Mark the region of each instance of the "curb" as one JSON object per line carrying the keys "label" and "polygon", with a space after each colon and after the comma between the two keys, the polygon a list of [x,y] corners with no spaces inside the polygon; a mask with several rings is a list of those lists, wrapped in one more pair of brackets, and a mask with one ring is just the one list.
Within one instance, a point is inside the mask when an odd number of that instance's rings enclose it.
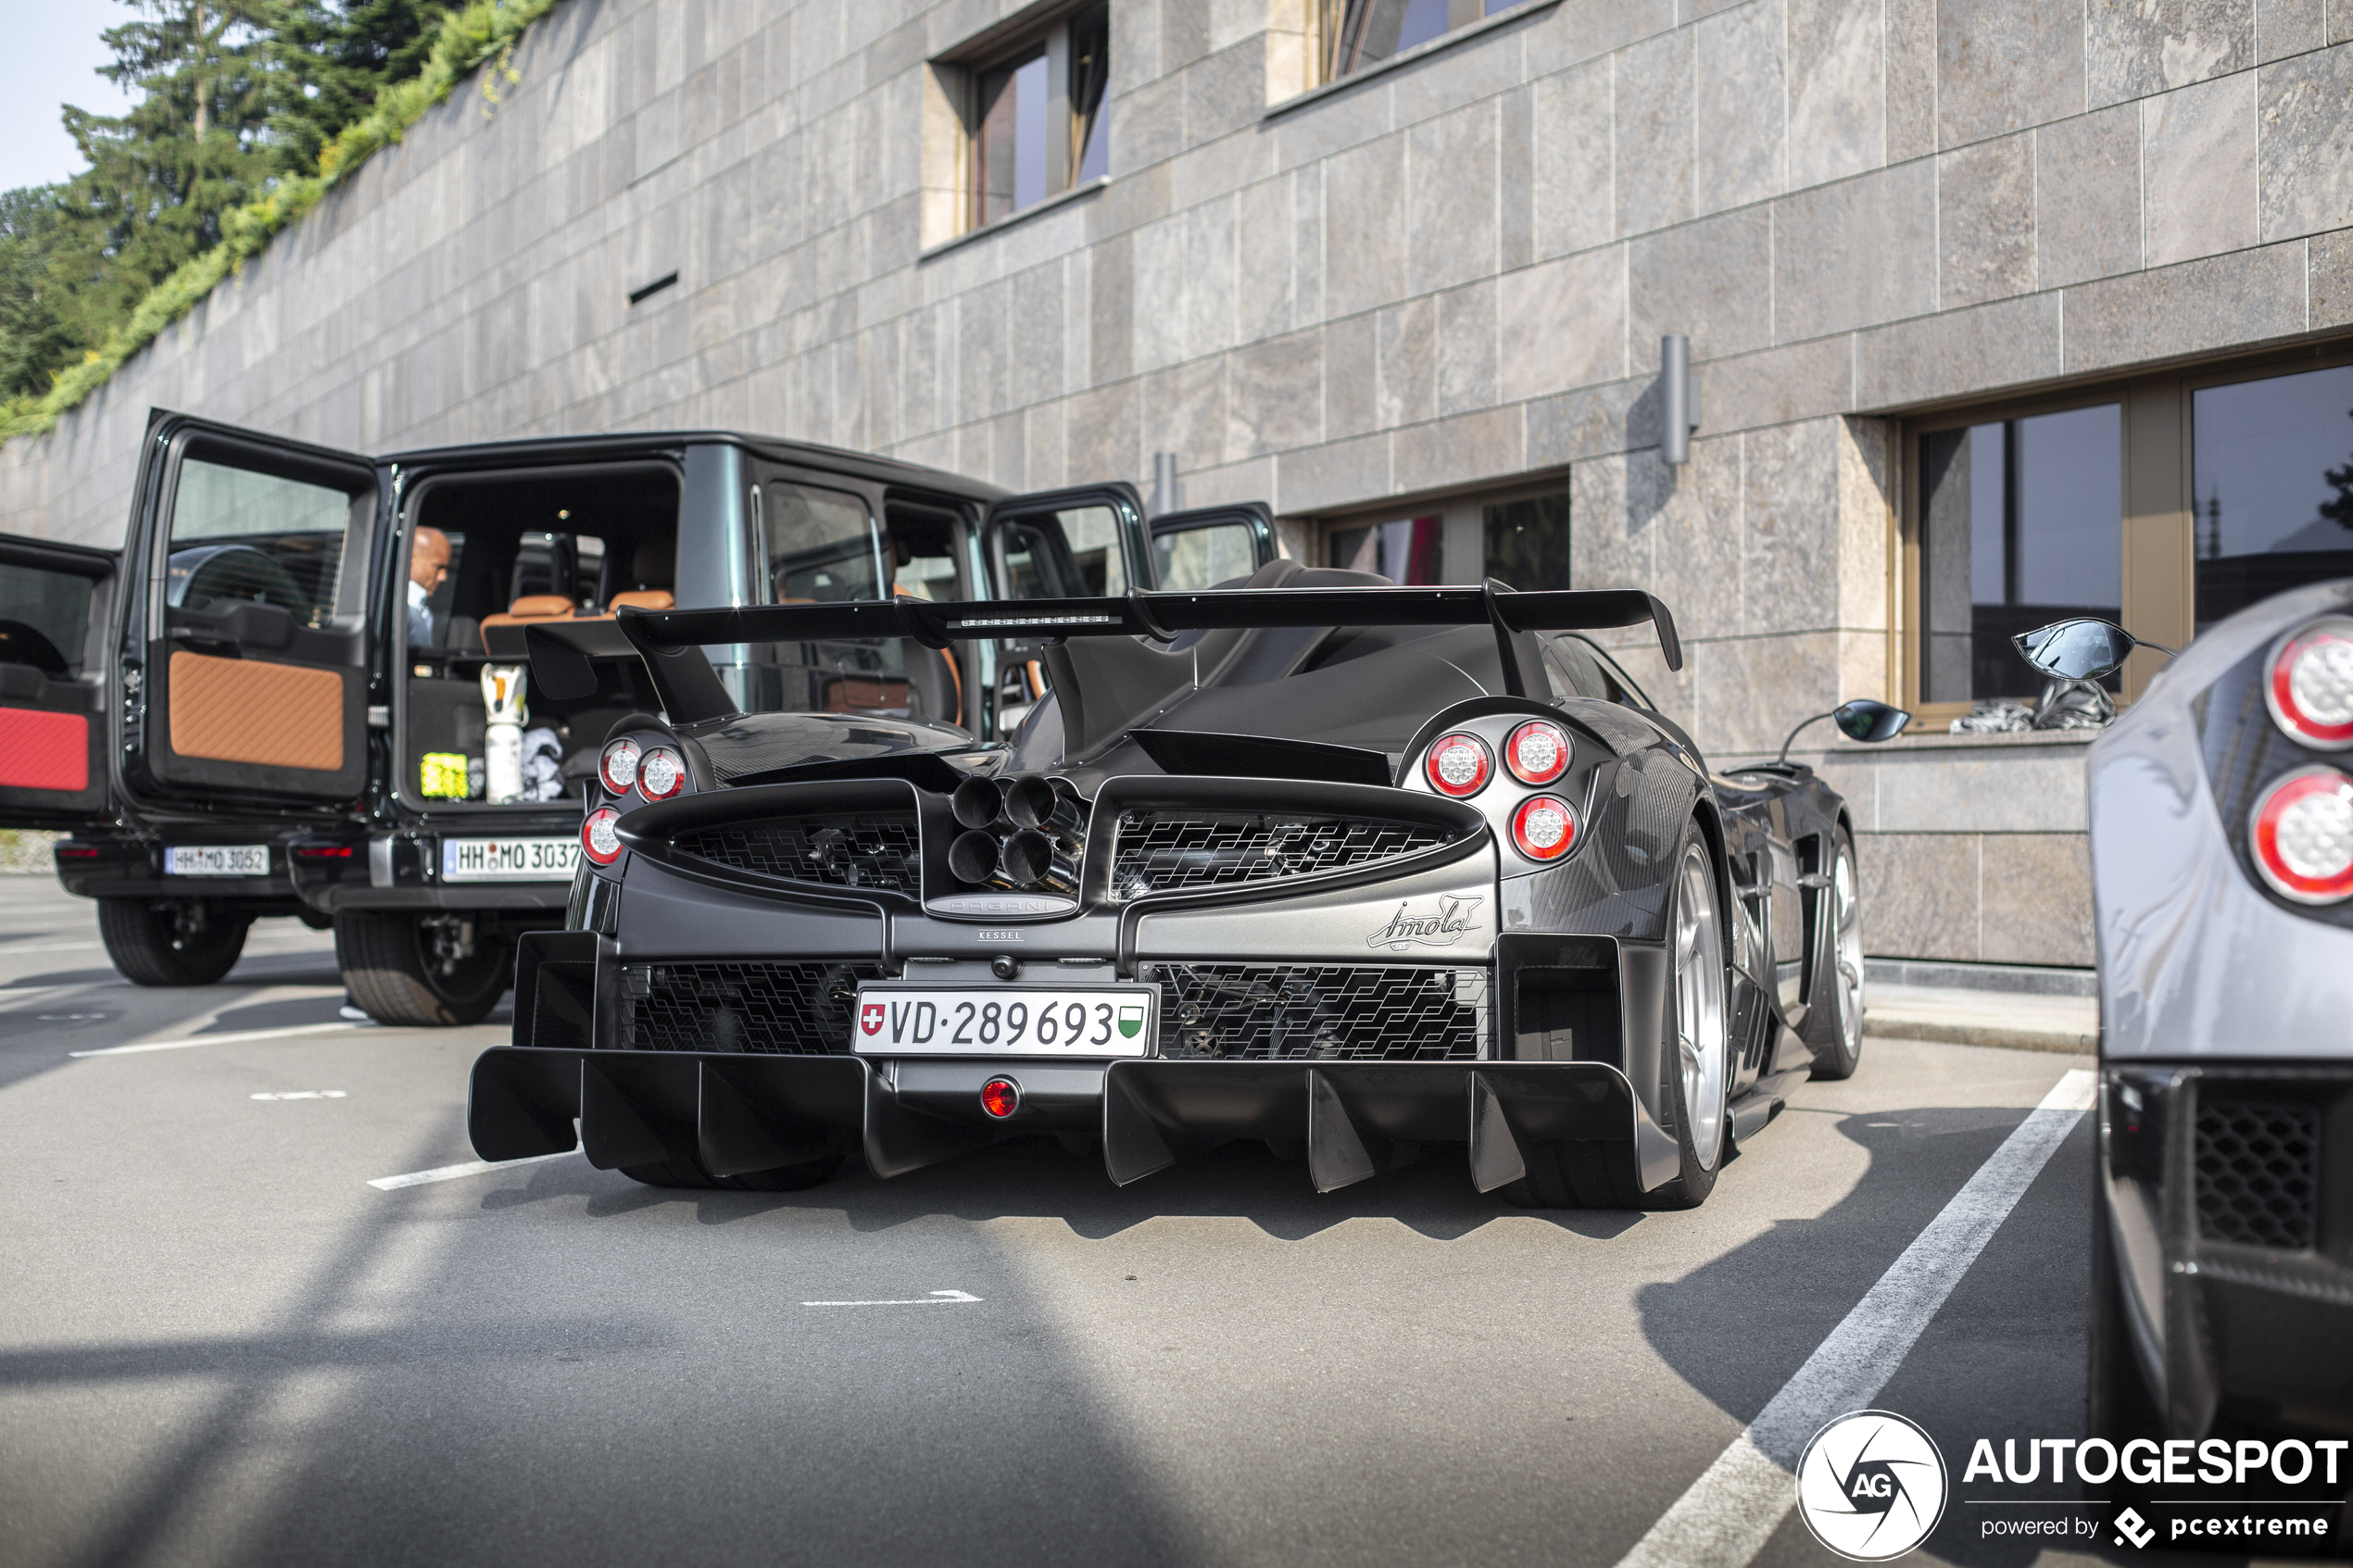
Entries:
{"label": "curb", "polygon": [[2096,1055],[2097,1035],[2079,1031],[2037,1029],[1995,1023],[1956,1022],[1898,1013],[1887,1013],[1866,1007],[1865,1034],[1937,1043],[1947,1043],[2082,1055]]}

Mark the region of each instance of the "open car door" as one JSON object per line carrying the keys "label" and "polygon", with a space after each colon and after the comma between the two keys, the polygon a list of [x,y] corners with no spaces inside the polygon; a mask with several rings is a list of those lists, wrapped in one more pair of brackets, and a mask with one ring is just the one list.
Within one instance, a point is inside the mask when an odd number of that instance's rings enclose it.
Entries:
{"label": "open car door", "polygon": [[106,657],[119,564],[114,552],[0,534],[0,827],[77,830],[111,818],[107,771]]}
{"label": "open car door", "polygon": [[127,707],[138,719],[127,739],[127,770],[140,785],[182,798],[339,802],[359,797],[366,781],[370,557],[380,510],[377,469],[368,458],[160,412],[151,415],[126,552],[122,652]]}
{"label": "open car door", "polygon": [[1151,520],[1149,526],[1154,587],[1161,591],[1206,590],[1222,585],[1236,586],[1276,558],[1278,554],[1272,511],[1263,501],[1165,513]]}
{"label": "open car door", "polygon": [[[988,504],[982,523],[982,546],[993,597],[1007,599],[1116,596],[1156,586],[1141,497],[1133,484],[1112,483],[1001,497]],[[1046,677],[1036,641],[1009,639],[982,646],[975,662],[985,674],[984,696],[991,734],[1008,736],[1046,691]]]}

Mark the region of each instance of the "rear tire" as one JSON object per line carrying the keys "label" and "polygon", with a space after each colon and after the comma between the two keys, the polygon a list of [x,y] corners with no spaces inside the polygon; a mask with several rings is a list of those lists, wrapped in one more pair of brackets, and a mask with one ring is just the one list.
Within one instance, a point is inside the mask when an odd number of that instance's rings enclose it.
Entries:
{"label": "rear tire", "polygon": [[1815,968],[1816,996],[1799,1034],[1814,1056],[1813,1079],[1836,1081],[1849,1078],[1859,1065],[1864,1021],[1864,980],[1859,888],[1852,840],[1844,828],[1839,828],[1833,837],[1830,884],[1816,938]]}
{"label": "rear tire", "polygon": [[690,1156],[660,1163],[620,1168],[623,1175],[649,1186],[682,1189],[778,1192],[800,1190],[817,1185],[831,1178],[846,1161],[847,1153],[836,1153],[818,1160],[731,1177],[713,1176]]}
{"label": "rear tire", "polygon": [[114,898],[98,900],[99,927],[106,950],[117,970],[132,984],[145,986],[184,986],[214,984],[229,972],[240,957],[253,916],[228,914],[218,906],[185,905],[202,916],[202,925],[190,931],[182,922],[182,908],[169,902]]}
{"label": "rear tire", "polygon": [[1655,1190],[1642,1192],[1631,1150],[1621,1145],[1549,1142],[1529,1151],[1529,1175],[1503,1190],[1507,1200],[1523,1208],[1694,1209],[1708,1197],[1729,1146],[1729,1094],[1733,1060],[1730,1044],[1728,956],[1720,886],[1706,842],[1694,822],[1687,826],[1675,856],[1667,926],[1673,967],[1667,1002],[1657,1098],[1668,1112],[1680,1160],[1677,1176]]}
{"label": "rear tire", "polygon": [[479,943],[474,953],[446,972],[434,958],[420,920],[409,914],[346,910],[334,916],[337,958],[344,981],[355,1002],[378,1022],[396,1026],[432,1027],[461,1026],[478,1022],[497,1005],[512,979],[512,957],[505,942],[486,940]]}

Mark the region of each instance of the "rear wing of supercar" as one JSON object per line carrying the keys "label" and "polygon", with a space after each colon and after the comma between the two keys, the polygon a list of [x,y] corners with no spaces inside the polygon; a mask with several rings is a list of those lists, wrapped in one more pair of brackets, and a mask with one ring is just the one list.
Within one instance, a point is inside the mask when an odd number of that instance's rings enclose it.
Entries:
{"label": "rear wing of supercar", "polygon": [[1064,721],[1074,754],[1111,729],[1155,687],[1176,685],[1180,664],[1190,680],[1195,661],[1169,646],[1189,633],[1286,627],[1487,624],[1494,631],[1507,694],[1520,696],[1545,689],[1532,633],[1653,625],[1668,670],[1680,670],[1683,659],[1671,612],[1656,596],[1639,590],[1516,591],[1491,581],[1479,586],[1287,588],[1129,594],[1117,597],[934,602],[911,599],[657,611],[623,608],[613,620],[535,622],[522,629],[535,687],[555,700],[583,698],[598,689],[593,660],[632,657],[642,659],[672,723],[734,717],[736,704],[701,650],[707,646],[842,641],[903,636],[942,650],[960,641],[1017,638],[1060,645],[1056,680],[1067,710]]}

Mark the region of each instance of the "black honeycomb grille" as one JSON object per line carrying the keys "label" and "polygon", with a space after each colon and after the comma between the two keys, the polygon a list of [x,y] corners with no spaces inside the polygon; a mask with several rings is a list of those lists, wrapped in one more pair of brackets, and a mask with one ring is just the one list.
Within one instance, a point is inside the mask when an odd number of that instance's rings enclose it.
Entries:
{"label": "black honeycomb grille", "polygon": [[847,1053],[859,983],[882,978],[880,963],[848,961],[780,962],[748,960],[629,965],[623,969],[627,1047],[643,1050],[709,1051],[794,1055]]}
{"label": "black honeycomb grille", "polygon": [[1112,874],[1113,897],[1123,901],[1154,893],[1228,886],[1353,867],[1442,845],[1453,837],[1447,830],[1412,822],[1281,813],[1135,810],[1120,814]]}
{"label": "black honeycomb grille", "polygon": [[1476,1059],[1486,1032],[1489,971],[1407,965],[1153,964],[1148,976],[1164,985],[1160,1047],[1164,1057],[1197,1059],[1366,1060],[1429,1060]]}
{"label": "black honeycomb grille", "polygon": [[918,834],[914,813],[882,812],[757,819],[683,832],[672,841],[674,851],[737,871],[798,881],[914,894],[918,884]]}
{"label": "black honeycomb grille", "polygon": [[2200,1105],[2195,1131],[2196,1199],[2200,1233],[2207,1239],[2284,1250],[2309,1249],[2316,1235],[2321,1114],[2316,1107],[2210,1098]]}

